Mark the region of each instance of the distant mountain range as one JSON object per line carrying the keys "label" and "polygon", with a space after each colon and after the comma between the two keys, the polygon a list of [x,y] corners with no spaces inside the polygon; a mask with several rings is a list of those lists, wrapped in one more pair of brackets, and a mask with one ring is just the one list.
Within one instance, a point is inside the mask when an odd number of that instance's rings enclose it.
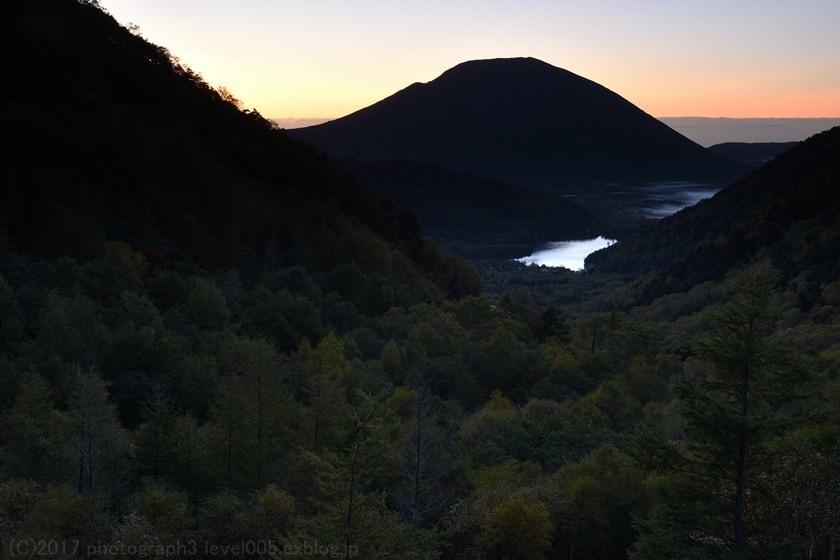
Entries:
{"label": "distant mountain range", "polygon": [[722,156],[745,163],[751,167],[759,167],[785,152],[795,146],[799,142],[763,142],[755,143],[733,142],[727,142],[710,146],[708,149]]}
{"label": "distant mountain range", "polygon": [[430,162],[453,171],[469,173],[519,185],[562,191],[589,182],[644,182],[674,180],[698,180],[725,183],[743,174],[746,167],[702,148],[601,85],[533,58],[473,60],[456,66],[429,83],[416,83],[379,102],[342,118],[319,125],[288,131],[291,135],[317,145],[334,158],[360,160],[400,159]]}
{"label": "distant mountain range", "polygon": [[713,117],[659,117],[660,120],[675,130],[703,146],[712,146],[717,144],[733,142],[744,143],[768,143],[802,141],[813,135],[840,125],[840,117],[828,118],[735,118]]}
{"label": "distant mountain range", "polygon": [[731,270],[757,254],[770,256],[794,287],[803,309],[821,300],[820,291],[840,277],[840,227],[840,127],[836,127],[797,145],[742,179],[720,191],[715,196],[627,236],[618,243],[587,258],[587,265],[591,270],[647,275],[638,286],[636,303],[646,303],[663,294],[685,291],[701,282],[721,279]]}

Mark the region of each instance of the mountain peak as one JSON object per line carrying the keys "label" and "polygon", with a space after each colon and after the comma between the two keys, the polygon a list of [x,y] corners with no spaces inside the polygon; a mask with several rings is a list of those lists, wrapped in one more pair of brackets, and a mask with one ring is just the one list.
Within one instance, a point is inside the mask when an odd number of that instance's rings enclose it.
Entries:
{"label": "mountain peak", "polygon": [[444,72],[444,75],[467,71],[492,71],[518,69],[552,69],[557,70],[559,68],[538,59],[531,57],[511,57],[506,58],[476,59],[460,63]]}
{"label": "mountain peak", "polygon": [[594,83],[571,72],[532,57],[480,59],[463,62],[449,69],[431,83],[441,83],[446,84],[457,81],[468,80],[476,85],[484,83],[501,82],[535,82],[549,80],[581,80]]}
{"label": "mountain peak", "polygon": [[334,157],[361,160],[405,159],[430,162],[452,170],[535,187],[552,188],[595,181],[730,180],[744,172],[743,166],[709,152],[671,129],[604,86],[532,57],[473,60],[456,65],[428,83],[412,85],[373,105],[342,118],[318,126],[294,130],[290,134],[317,145]]}

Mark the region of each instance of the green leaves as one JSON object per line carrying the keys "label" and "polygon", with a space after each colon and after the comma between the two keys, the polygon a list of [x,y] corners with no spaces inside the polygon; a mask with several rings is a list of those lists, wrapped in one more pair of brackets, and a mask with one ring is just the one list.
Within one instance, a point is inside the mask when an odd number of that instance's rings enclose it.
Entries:
{"label": "green leaves", "polygon": [[528,504],[521,497],[515,496],[506,500],[494,509],[485,523],[483,528],[482,543],[490,558],[502,560],[541,560],[551,547],[551,533],[553,528],[549,519],[549,511],[543,502]]}
{"label": "green leaves", "polygon": [[666,470],[676,474],[671,479],[675,487],[654,510],[650,519],[640,524],[641,536],[634,553],[636,559],[659,557],[662,549],[673,550],[680,544],[712,554],[733,555],[740,558],[748,556],[749,543],[753,543],[762,530],[760,517],[752,505],[759,480],[768,464],[767,444],[771,437],[790,425],[794,419],[784,405],[797,394],[797,368],[790,345],[774,336],[775,319],[781,310],[774,291],[778,275],[765,263],[756,262],[748,266],[735,281],[730,299],[711,313],[712,331],[700,341],[699,347],[704,363],[692,369],[674,389],[683,406],[685,440],[672,447],[676,453],[661,453]]}

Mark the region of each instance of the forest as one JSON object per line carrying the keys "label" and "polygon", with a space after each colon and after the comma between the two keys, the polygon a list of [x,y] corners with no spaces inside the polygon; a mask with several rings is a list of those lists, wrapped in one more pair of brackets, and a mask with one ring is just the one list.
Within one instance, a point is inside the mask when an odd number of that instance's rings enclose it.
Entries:
{"label": "forest", "polygon": [[[223,89],[215,89],[163,48],[150,44],[88,0],[33,0],[2,8],[0,70],[16,78],[0,91],[0,119],[9,131],[0,146],[0,558],[284,558],[291,557],[443,559],[836,559],[840,524],[840,282],[835,275],[836,197],[829,194],[813,216],[809,197],[761,207],[748,223],[756,250],[734,243],[743,233],[720,222],[711,241],[693,237],[695,256],[709,243],[732,248],[718,270],[663,259],[689,214],[663,224],[656,254],[641,248],[647,232],[628,237],[625,252],[600,255],[592,272],[581,274],[503,262],[471,264],[424,239],[418,221],[333,167],[321,152],[286,135]],[[837,130],[804,143],[769,170],[795,193],[837,184]],[[761,189],[761,169],[743,183]],[[828,252],[792,251],[813,242]]]}

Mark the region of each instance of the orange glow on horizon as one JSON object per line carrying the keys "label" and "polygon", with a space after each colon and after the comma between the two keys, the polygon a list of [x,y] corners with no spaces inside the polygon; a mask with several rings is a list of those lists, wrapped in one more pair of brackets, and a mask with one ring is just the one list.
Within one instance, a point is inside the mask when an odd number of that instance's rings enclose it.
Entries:
{"label": "orange glow on horizon", "polygon": [[648,106],[640,104],[641,108],[650,114],[660,117],[673,117],[700,116],[718,118],[835,118],[840,117],[840,92],[808,92],[804,93],[774,96],[743,94],[726,98],[714,98],[688,103],[684,100],[664,101]]}
{"label": "orange glow on horizon", "polygon": [[[683,99],[667,100],[658,99],[650,101],[627,99],[654,117],[760,118],[840,118],[840,92],[812,92],[806,94],[782,96],[775,98],[744,95],[722,99],[712,98],[687,102]],[[289,98],[280,103],[269,100],[254,105],[265,116],[273,118],[313,118],[329,120],[345,116],[375,103],[396,92],[390,92],[377,98],[373,97],[353,103],[347,102],[313,103],[312,99],[299,103],[295,103]]]}
{"label": "orange glow on horizon", "polygon": [[549,0],[524,0],[520,3],[434,0],[392,3],[375,0],[305,2],[245,0],[236,5],[215,0],[99,0],[119,22],[138,24],[144,37],[167,48],[214,86],[221,86],[266,117],[342,117],[379,101],[416,82],[428,82],[460,62],[483,58],[531,56],[602,84],[653,116],[696,116],[746,118],[840,118],[840,37],[835,28],[840,16],[840,3],[835,0],[803,0],[797,3],[711,0],[703,5],[677,2],[553,2]]}

